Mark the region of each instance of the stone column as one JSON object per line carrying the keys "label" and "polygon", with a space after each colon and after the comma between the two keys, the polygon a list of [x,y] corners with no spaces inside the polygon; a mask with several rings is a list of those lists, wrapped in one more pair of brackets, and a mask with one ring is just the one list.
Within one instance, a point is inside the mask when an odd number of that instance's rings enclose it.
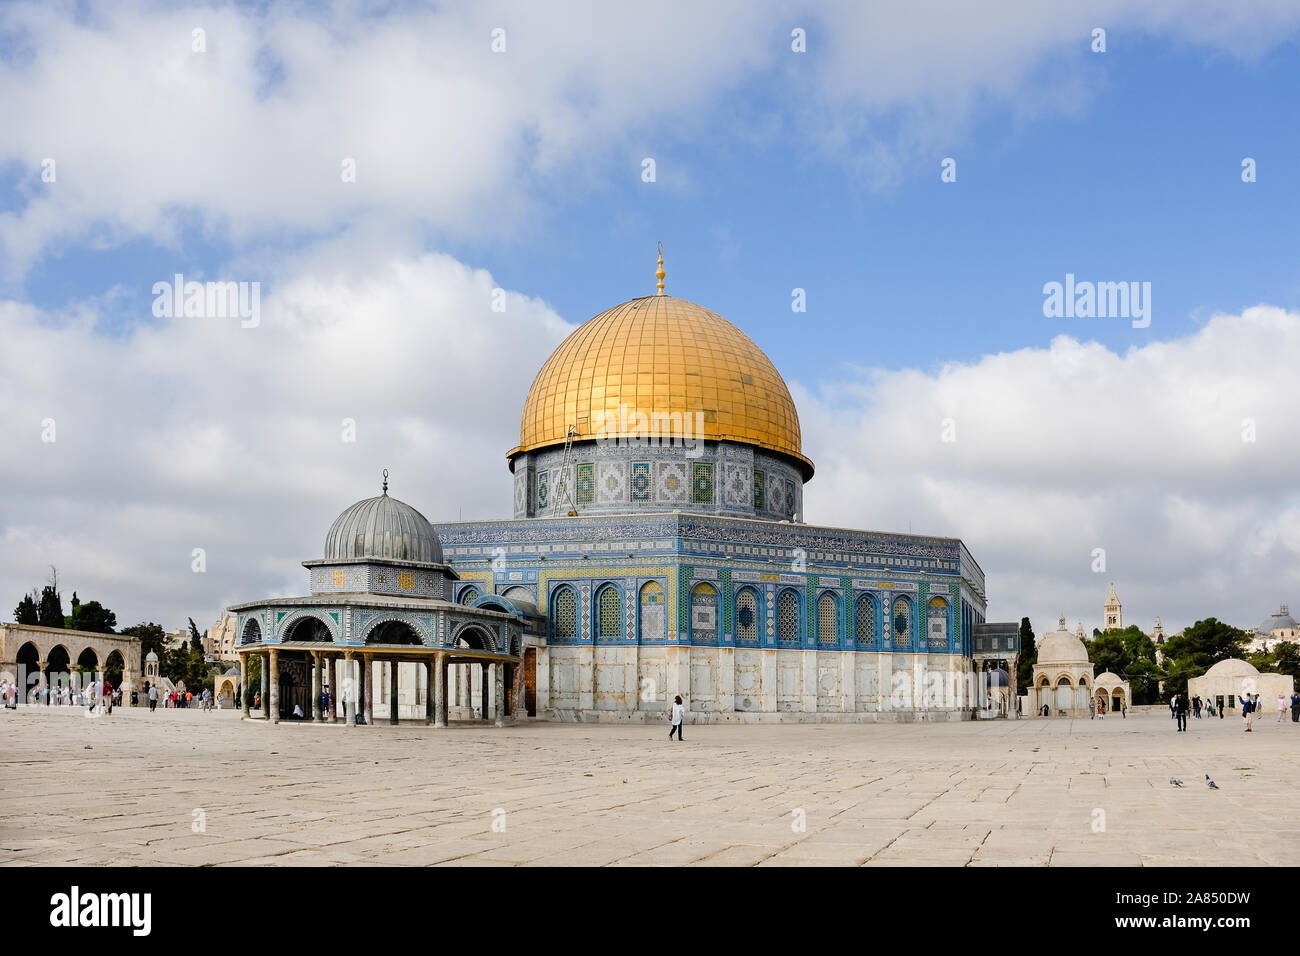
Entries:
{"label": "stone column", "polygon": [[318,722],[323,721],[322,702],[322,660],[319,652],[311,651],[310,655],[311,669],[311,688],[312,694],[311,719]]}
{"label": "stone column", "polygon": [[272,723],[280,723],[279,708],[278,652],[275,648],[269,651],[270,661],[270,693],[269,704]]}
{"label": "stone column", "polygon": [[481,716],[484,721],[490,720],[489,682],[489,664],[484,661],[481,665],[481,670],[480,674],[481,682],[480,686],[481,692]]}
{"label": "stone column", "polygon": [[389,662],[390,712],[390,725],[397,725],[399,721],[398,705],[399,689],[398,678],[400,666],[400,662],[393,660]]}
{"label": "stone column", "polygon": [[495,706],[495,725],[499,728],[506,727],[505,712],[505,663],[498,662],[493,666],[494,674]]}
{"label": "stone column", "polygon": [[434,668],[436,661],[427,657],[423,662],[422,667],[425,678],[426,716],[426,725],[433,724],[434,706]]}
{"label": "stone column", "polygon": [[241,719],[249,719],[251,706],[250,703],[250,696],[248,684],[248,655],[241,653],[240,658]]}
{"label": "stone column", "polygon": [[343,717],[347,719],[347,727],[356,727],[356,706],[361,697],[357,682],[352,676],[352,650],[343,650],[343,669],[347,671],[347,675],[344,681],[348,688],[347,696],[343,696]]}
{"label": "stone column", "polygon": [[337,723],[344,682],[342,676],[343,669],[341,656],[335,654],[330,658],[329,671],[331,679],[330,685],[331,693],[331,704],[328,717],[330,723]]}
{"label": "stone column", "polygon": [[434,703],[434,720],[435,726],[445,728],[447,724],[446,680],[447,672],[444,653],[438,653],[435,660],[433,693]]}
{"label": "stone column", "polygon": [[269,653],[260,654],[261,665],[260,698],[262,719],[268,719],[270,714],[269,702],[270,698],[270,662]]}
{"label": "stone column", "polygon": [[364,653],[361,657],[362,676],[361,685],[364,699],[363,704],[363,711],[367,725],[373,725],[373,656]]}

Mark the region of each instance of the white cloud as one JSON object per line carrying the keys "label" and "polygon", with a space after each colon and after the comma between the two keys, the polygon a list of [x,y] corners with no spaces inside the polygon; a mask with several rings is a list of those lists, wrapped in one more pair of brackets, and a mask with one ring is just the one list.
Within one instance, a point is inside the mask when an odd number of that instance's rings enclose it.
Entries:
{"label": "white cloud", "polygon": [[[217,612],[219,605],[272,592],[302,593],[307,586],[299,561],[318,556],[329,521],[350,502],[379,492],[381,467],[391,469],[391,492],[438,520],[502,515],[510,508],[513,487],[504,456],[517,434],[519,409],[538,366],[570,328],[542,302],[509,293],[505,313],[491,312],[493,278],[441,255],[392,258],[349,268],[344,243],[282,265],[282,276],[263,297],[261,326],[242,330],[237,319],[174,319],[111,339],[96,331],[94,308],[54,317],[15,303],[0,304],[6,346],[0,356],[0,443],[12,463],[0,488],[0,595],[15,602],[55,563],[68,587],[115,609],[123,626],[149,616],[170,627]],[[207,574],[191,573],[191,552],[196,546],[207,551]],[[56,442],[43,443],[41,421],[54,418]],[[356,443],[342,441],[344,418],[356,421]]]}
{"label": "white cloud", "polygon": [[[1046,349],[1027,349],[949,365],[933,374],[863,370],[844,382],[797,393],[807,450],[819,468],[806,494],[807,520],[818,523],[928,533],[964,538],[987,575],[992,619],[1030,616],[1040,631],[1061,613],[1097,627],[1108,583],[1116,581],[1128,620],[1149,627],[1157,614],[1170,627],[1214,614],[1242,625],[1259,623],[1278,602],[1300,597],[1300,492],[1300,421],[1288,383],[1273,371],[1300,364],[1300,316],[1260,306],[1237,316],[1218,316],[1187,338],[1130,349],[1125,355],[1062,335]],[[1093,574],[1093,548],[1106,549],[1107,571]],[[1241,421],[1256,421],[1257,441],[1243,442]],[[942,421],[954,419],[957,441],[942,442]]]}
{"label": "white cloud", "polygon": [[[434,11],[397,6],[378,17],[350,8],[196,6],[185,10],[142,2],[75,7],[13,2],[0,9],[0,27],[16,52],[0,64],[0,166],[19,174],[19,197],[0,218],[0,249],[8,278],[17,279],[39,256],[63,243],[113,243],[139,236],[170,244],[185,224],[235,240],[328,235],[337,224],[378,218],[393,229],[419,227],[458,237],[510,237],[537,227],[540,212],[612,185],[638,189],[642,156],[657,157],[662,189],[690,189],[691,170],[666,158],[710,128],[753,142],[798,132],[879,186],[897,180],[913,163],[960,144],[972,119],[984,104],[1026,113],[1078,109],[1103,80],[1105,65],[1086,61],[1089,30],[1102,23],[1120,47],[1148,32],[1240,56],[1253,56],[1284,42],[1300,22],[1300,9],[1287,0],[1242,5],[1225,0],[1155,0],[1151,3],[1014,0],[973,4],[910,0],[824,4],[808,16],[776,1],[667,2],[655,4],[472,4]],[[726,100],[745,89],[785,99],[781,118]],[[791,53],[789,32],[797,24],[809,29],[808,53]],[[506,29],[507,52],[491,53],[491,30]],[[41,161],[56,160],[57,182],[40,182]],[[206,30],[206,53],[191,51],[194,28]],[[356,183],[341,180],[343,159],[356,160]]]}

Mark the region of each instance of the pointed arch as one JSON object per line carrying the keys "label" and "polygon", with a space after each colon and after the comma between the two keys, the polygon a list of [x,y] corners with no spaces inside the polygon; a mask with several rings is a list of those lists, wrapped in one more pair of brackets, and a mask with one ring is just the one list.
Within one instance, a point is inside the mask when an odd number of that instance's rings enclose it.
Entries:
{"label": "pointed arch", "polygon": [[564,584],[554,590],[551,597],[548,619],[551,640],[574,641],[578,639],[578,599],[576,590],[570,585]]}
{"label": "pointed arch", "polygon": [[690,601],[690,638],[692,644],[718,644],[719,623],[719,591],[709,582],[700,582],[691,590]]}
{"label": "pointed arch", "polygon": [[735,598],[735,638],[738,643],[753,644],[758,643],[760,631],[759,615],[761,604],[758,590],[750,586],[743,586],[737,590]]}

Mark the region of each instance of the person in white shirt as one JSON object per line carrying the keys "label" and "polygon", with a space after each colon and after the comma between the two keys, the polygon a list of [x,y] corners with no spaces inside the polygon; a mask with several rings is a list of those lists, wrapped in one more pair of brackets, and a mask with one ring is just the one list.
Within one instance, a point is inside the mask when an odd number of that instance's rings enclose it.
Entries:
{"label": "person in white shirt", "polygon": [[1288,707],[1287,700],[1284,695],[1279,694],[1277,698],[1277,718],[1278,722],[1282,722],[1285,718]]}
{"label": "person in white shirt", "polygon": [[681,696],[677,695],[671,709],[671,722],[669,738],[672,739],[675,732],[679,743],[682,739],[682,728],[685,710]]}

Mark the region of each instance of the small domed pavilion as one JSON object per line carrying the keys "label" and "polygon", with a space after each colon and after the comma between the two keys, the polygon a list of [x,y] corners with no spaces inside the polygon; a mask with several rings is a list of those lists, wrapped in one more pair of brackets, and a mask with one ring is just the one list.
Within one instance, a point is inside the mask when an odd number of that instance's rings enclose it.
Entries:
{"label": "small domed pavilion", "polygon": [[414,507],[389,496],[386,470],[382,494],[353,504],[339,515],[327,532],[323,559],[303,562],[310,573],[310,595],[233,605],[239,636],[243,717],[250,717],[253,694],[248,687],[248,662],[254,654],[261,659],[261,714],[276,723],[301,711],[304,719],[336,722],[341,712],[355,725],[359,712],[371,724],[379,704],[386,704],[390,723],[396,724],[400,716],[419,717],[439,726],[447,724],[447,669],[482,669],[482,718],[494,709],[497,726],[504,726],[515,667],[519,662],[525,613],[499,599],[493,607],[472,607],[450,601],[452,583],[460,578],[444,561],[441,542],[431,523]]}
{"label": "small domed pavilion", "polygon": [[1047,716],[1064,716],[1077,717],[1089,715],[1089,700],[1093,678],[1093,668],[1083,642],[1067,628],[1063,615],[1058,622],[1058,629],[1044,637],[1037,647],[1037,661],[1033,670],[1033,683],[1028,693],[1030,714],[1043,717],[1045,707]]}

